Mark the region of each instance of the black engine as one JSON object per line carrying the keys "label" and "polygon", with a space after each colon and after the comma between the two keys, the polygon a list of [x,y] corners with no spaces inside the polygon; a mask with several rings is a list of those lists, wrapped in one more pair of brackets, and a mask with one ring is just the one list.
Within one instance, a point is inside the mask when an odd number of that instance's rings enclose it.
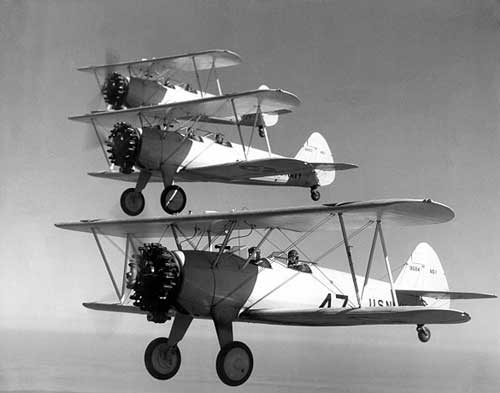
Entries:
{"label": "black engine", "polygon": [[106,79],[102,87],[102,92],[104,99],[107,104],[111,105],[112,109],[117,110],[122,109],[126,101],[127,96],[129,88],[129,82],[125,77],[120,74],[113,72]]}
{"label": "black engine", "polygon": [[130,269],[127,275],[127,288],[133,289],[134,293],[130,297],[134,302],[134,306],[138,307],[142,310],[148,312],[148,320],[157,323],[163,323],[169,319],[168,313],[174,303],[181,280],[182,268],[176,257],[160,244],[156,243],[148,243],[139,248],[139,255],[135,255],[133,260],[129,265]]}
{"label": "black engine", "polygon": [[133,128],[129,123],[118,122],[110,132],[110,135],[106,143],[110,149],[106,150],[109,154],[110,161],[114,164],[120,167],[120,172],[127,174],[131,173],[138,157],[140,149],[140,135],[137,129]]}

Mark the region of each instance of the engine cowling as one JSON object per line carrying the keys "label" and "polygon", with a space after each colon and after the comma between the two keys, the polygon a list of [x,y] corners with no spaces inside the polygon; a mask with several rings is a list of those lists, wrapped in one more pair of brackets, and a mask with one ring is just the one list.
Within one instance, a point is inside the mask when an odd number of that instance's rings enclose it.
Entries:
{"label": "engine cowling", "polygon": [[131,289],[135,292],[129,297],[134,301],[133,305],[148,313],[148,320],[157,323],[163,323],[169,319],[168,314],[174,303],[181,281],[182,267],[176,256],[158,243],[149,243],[144,245],[138,249],[139,254],[134,256],[129,264],[130,269],[126,276],[127,280],[127,288]]}
{"label": "engine cowling", "polygon": [[104,99],[107,104],[111,105],[112,109],[118,110],[123,108],[129,91],[129,82],[127,78],[120,74],[113,72],[106,79],[101,89]]}
{"label": "engine cowling", "polygon": [[134,128],[128,123],[118,122],[111,131],[107,143],[109,149],[107,150],[111,163],[119,167],[121,172],[127,174],[131,173],[138,157],[140,149],[141,136],[138,130]]}

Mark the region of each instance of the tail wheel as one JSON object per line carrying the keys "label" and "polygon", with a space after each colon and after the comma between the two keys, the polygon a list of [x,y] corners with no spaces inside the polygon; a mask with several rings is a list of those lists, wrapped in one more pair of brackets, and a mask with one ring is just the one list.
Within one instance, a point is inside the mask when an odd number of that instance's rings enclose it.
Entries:
{"label": "tail wheel", "polygon": [[145,204],[145,200],[143,194],[140,192],[136,192],[134,188],[129,188],[122,193],[120,200],[120,204],[122,209],[127,215],[132,216],[136,216],[140,214],[144,210]]}
{"label": "tail wheel", "polygon": [[176,185],[171,185],[164,189],[161,195],[160,201],[161,205],[165,212],[169,214],[173,214],[180,213],[185,207],[187,200],[186,194],[182,188]]}
{"label": "tail wheel", "polygon": [[145,350],[144,358],[145,366],[150,375],[157,379],[164,380],[172,378],[179,370],[181,363],[181,356],[180,351],[177,345],[169,347],[168,344],[168,338],[160,337],[152,341]]}
{"label": "tail wheel", "polygon": [[431,333],[429,329],[426,327],[422,325],[418,325],[417,327],[417,331],[418,337],[421,342],[425,343],[429,341],[431,337]]}
{"label": "tail wheel", "polygon": [[237,341],[233,341],[222,347],[216,359],[216,370],[221,381],[230,386],[238,386],[244,383],[250,376],[253,369],[253,356],[248,346],[241,342]]}

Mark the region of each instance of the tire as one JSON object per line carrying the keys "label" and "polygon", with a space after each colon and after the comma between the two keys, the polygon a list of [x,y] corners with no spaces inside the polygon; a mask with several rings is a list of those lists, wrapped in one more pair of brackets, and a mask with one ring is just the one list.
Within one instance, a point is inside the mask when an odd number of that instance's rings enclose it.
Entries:
{"label": "tire", "polygon": [[316,190],[312,190],[311,193],[311,197],[313,201],[319,201],[320,199],[320,192]]}
{"label": "tire", "polygon": [[160,200],[161,205],[165,212],[169,214],[176,214],[181,212],[185,207],[187,200],[186,194],[182,188],[176,185],[171,185],[163,190]]}
{"label": "tire", "polygon": [[140,192],[136,192],[134,188],[129,188],[124,191],[121,196],[120,200],[120,204],[122,209],[127,215],[132,216],[136,216],[140,214],[144,210],[145,204],[145,200],[143,194]]}
{"label": "tire", "polygon": [[250,376],[253,369],[253,356],[248,346],[241,342],[237,341],[233,341],[222,347],[217,356],[216,365],[216,370],[219,377],[224,384],[231,386],[238,386],[244,383]]}
{"label": "tire", "polygon": [[159,337],[152,341],[145,350],[144,358],[145,366],[150,375],[159,380],[166,380],[172,378],[179,370],[181,363],[181,356],[180,351],[177,345],[169,349],[167,345],[169,339],[164,337]]}
{"label": "tire", "polygon": [[429,329],[426,327],[419,327],[421,328],[417,328],[418,336],[418,337],[421,342],[425,343],[429,341],[431,337],[431,333]]}

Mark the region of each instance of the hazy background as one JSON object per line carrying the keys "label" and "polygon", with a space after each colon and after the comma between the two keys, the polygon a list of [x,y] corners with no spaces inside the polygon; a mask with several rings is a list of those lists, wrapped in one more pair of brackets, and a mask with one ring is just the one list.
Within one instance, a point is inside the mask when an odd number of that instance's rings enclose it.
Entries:
{"label": "hazy background", "polygon": [[[139,316],[112,315],[85,310],[80,302],[109,298],[111,289],[92,237],[55,229],[52,223],[90,218],[124,218],[117,201],[126,185],[87,177],[85,172],[106,169],[100,149],[93,147],[87,126],[68,121],[66,117],[97,108],[96,85],[92,76],[75,71],[78,66],[104,63],[107,47],[124,60],[217,48],[231,49],[242,55],[243,65],[221,71],[224,92],[253,89],[263,84],[297,93],[303,104],[270,130],[273,151],[293,156],[312,131],[321,131],[330,144],[336,160],[357,163],[360,169],[338,174],[335,185],[322,189],[323,203],[389,197],[430,197],[453,207],[457,219],[442,226],[385,230],[393,266],[403,263],[418,241],[429,241],[441,257],[452,290],[498,292],[500,243],[499,88],[500,84],[499,9],[495,1],[325,1],[0,1],[0,164],[2,171],[0,193],[1,240],[0,261],[0,391],[198,391],[231,390],[217,380],[214,363],[218,349],[214,329],[209,321],[195,321],[180,346],[183,353],[183,367],[173,381],[157,382],[147,375],[142,362],[144,348],[151,339],[168,333],[169,324],[156,326]],[[242,324],[235,326],[235,338],[251,346],[256,364],[251,379],[237,391],[413,391],[496,392],[500,383],[499,300],[460,302],[453,305],[470,313],[473,321],[464,325],[432,327],[431,343],[419,344],[413,327],[341,328],[283,328]],[[187,209],[194,211],[273,207],[311,204],[308,190],[205,184],[184,184],[188,197]],[[160,185],[147,186],[145,218],[164,214],[159,205]],[[354,256],[364,271],[368,234],[355,243]],[[309,244],[318,256],[320,247],[340,239],[336,234],[322,234]],[[344,254],[338,252],[322,263],[329,268],[347,269]]]}

